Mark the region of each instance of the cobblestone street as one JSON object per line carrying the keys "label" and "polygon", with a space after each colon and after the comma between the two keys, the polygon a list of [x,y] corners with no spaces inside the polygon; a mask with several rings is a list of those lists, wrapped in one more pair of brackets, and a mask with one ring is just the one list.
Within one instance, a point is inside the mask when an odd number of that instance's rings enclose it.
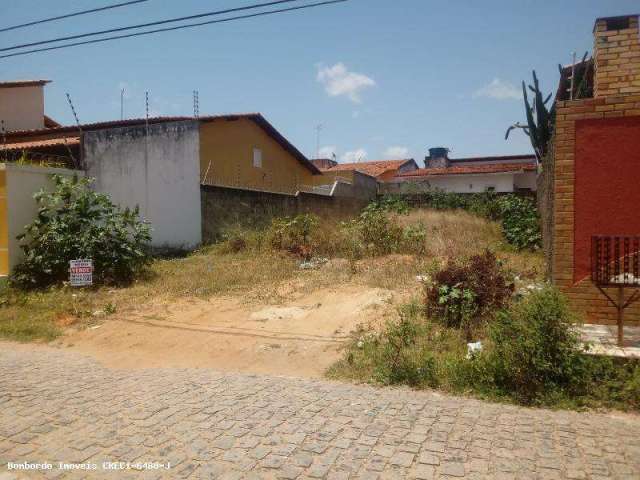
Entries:
{"label": "cobblestone street", "polygon": [[[321,381],[241,374],[222,374],[202,369],[108,370],[89,358],[50,348],[27,349],[8,343],[0,343],[0,479],[11,478],[275,478],[341,478],[592,479],[640,479],[640,417],[631,415],[560,412],[522,408],[405,389],[382,389]],[[170,470],[102,470],[102,462],[171,462]],[[56,467],[43,473],[7,471],[7,461],[36,463],[50,462]],[[57,461],[96,464],[98,470],[69,472],[57,469]]]}

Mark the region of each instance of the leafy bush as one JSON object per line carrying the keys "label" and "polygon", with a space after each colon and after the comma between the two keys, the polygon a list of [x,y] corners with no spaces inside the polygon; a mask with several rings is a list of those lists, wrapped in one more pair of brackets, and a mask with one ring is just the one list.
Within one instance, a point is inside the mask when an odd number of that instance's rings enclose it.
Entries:
{"label": "leafy bush", "polygon": [[285,250],[298,255],[303,258],[308,259],[312,256],[313,248],[311,240],[312,235],[318,227],[318,217],[311,214],[301,214],[294,217],[279,218],[273,219],[270,229],[267,235],[271,245],[274,249]]}
{"label": "leafy bush", "polygon": [[565,300],[559,292],[552,287],[547,287],[531,294],[522,301],[513,305],[508,311],[500,313],[489,327],[488,333],[491,344],[490,350],[483,358],[492,374],[494,383],[497,388],[525,403],[532,403],[560,391],[574,395],[584,393],[589,373],[587,360],[584,356],[578,336],[572,326],[576,319],[570,311]]}
{"label": "leafy bush", "polygon": [[505,273],[493,253],[488,250],[481,254],[470,257],[468,261],[460,263],[450,262],[446,267],[434,274],[432,279],[426,290],[426,304],[429,315],[441,321],[445,326],[464,329],[469,341],[473,331],[479,327],[482,320],[507,303],[513,291],[513,284],[509,282]]}
{"label": "leafy bush", "polygon": [[372,203],[365,207],[357,219],[343,224],[344,235],[348,254],[354,258],[359,258],[365,255],[382,255],[397,252],[402,245],[403,237],[403,230],[394,217],[389,216],[387,212],[376,203]]}
{"label": "leafy bush", "polygon": [[91,179],[68,178],[53,176],[55,190],[51,193],[42,191],[34,195],[39,209],[37,217],[17,239],[24,241],[21,247],[24,253],[24,260],[14,271],[12,282],[23,288],[42,287],[68,279],[69,261],[73,259],[89,258],[93,260],[94,270],[93,278],[95,283],[117,283],[131,281],[150,260],[148,245],[151,239],[149,225],[139,219],[139,210],[121,209],[113,204],[107,195],[94,192],[90,189]]}
{"label": "leafy bush", "polygon": [[427,231],[424,225],[420,224],[406,226],[403,232],[403,249],[404,251],[421,255],[426,254],[426,249]]}
{"label": "leafy bush", "polygon": [[410,211],[410,207],[406,199],[399,195],[387,195],[380,200],[377,204],[382,210],[393,213],[400,214],[406,214]]}
{"label": "leafy bush", "polygon": [[357,334],[356,338],[347,351],[345,358],[334,370],[341,367],[347,369],[356,368],[371,381],[385,385],[398,384],[405,384],[413,386],[435,386],[437,382],[436,359],[429,349],[428,343],[424,341],[429,327],[419,316],[420,307],[416,304],[406,304],[399,311],[399,319],[387,322],[385,329],[376,333],[360,330]]}
{"label": "leafy bush", "polygon": [[533,202],[529,199],[513,195],[508,195],[497,198],[497,203],[501,221],[503,232],[507,241],[518,249],[535,249],[540,247],[542,239],[538,215],[537,210]]}

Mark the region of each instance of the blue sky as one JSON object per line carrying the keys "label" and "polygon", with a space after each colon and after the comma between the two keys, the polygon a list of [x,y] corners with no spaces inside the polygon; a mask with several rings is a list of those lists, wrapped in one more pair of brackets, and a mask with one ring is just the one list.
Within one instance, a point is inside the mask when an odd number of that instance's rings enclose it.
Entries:
{"label": "blue sky", "polygon": [[[74,122],[64,94],[69,91],[82,123],[120,118],[120,88],[126,88],[125,117],[144,117],[144,91],[149,90],[152,115],[192,115],[192,90],[199,90],[200,115],[260,111],[307,156],[316,156],[316,125],[322,124],[320,145],[324,154],[334,150],[340,160],[412,157],[421,162],[429,146],[450,147],[453,157],[531,153],[527,138],[518,133],[505,143],[504,134],[507,125],[524,117],[519,84],[535,68],[546,92],[557,89],[557,63],[570,63],[572,50],[581,54],[592,48],[592,29],[595,17],[637,13],[637,0],[565,0],[561,1],[507,0],[351,0],[347,3],[297,12],[0,60],[0,80],[44,78],[54,81],[46,89],[46,113],[65,124]],[[248,0],[151,0],[146,3],[0,34],[0,45],[7,46],[59,36],[186,15],[259,2]],[[114,0],[26,0],[11,2],[0,2],[0,25],[4,26],[118,2]]]}

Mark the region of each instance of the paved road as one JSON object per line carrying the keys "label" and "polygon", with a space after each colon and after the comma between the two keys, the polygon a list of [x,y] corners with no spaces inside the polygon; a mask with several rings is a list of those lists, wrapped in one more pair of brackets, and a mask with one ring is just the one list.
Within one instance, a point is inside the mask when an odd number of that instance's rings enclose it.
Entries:
{"label": "paved road", "polygon": [[[214,478],[235,479],[266,478],[362,478],[573,479],[640,478],[640,418],[527,409],[401,389],[379,389],[320,381],[239,374],[222,374],[207,370],[163,369],[136,371],[107,370],[92,360],[60,350],[26,348],[0,342],[0,479],[46,476],[42,473],[8,473],[7,462],[51,462],[53,469],[45,471],[47,478]],[[102,461],[171,463],[170,470],[103,470]],[[56,461],[94,465],[98,470],[68,472],[57,468]]]}

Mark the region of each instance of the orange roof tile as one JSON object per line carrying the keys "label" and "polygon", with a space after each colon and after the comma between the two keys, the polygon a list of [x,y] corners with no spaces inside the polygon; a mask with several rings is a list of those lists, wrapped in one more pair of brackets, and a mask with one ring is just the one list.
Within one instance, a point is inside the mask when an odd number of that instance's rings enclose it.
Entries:
{"label": "orange roof tile", "polygon": [[368,161],[367,162],[349,163],[343,163],[327,169],[320,169],[324,172],[347,171],[355,170],[372,176],[377,177],[391,170],[396,170],[407,162],[411,161],[411,159],[404,159],[402,160]]}
{"label": "orange roof tile", "polygon": [[475,174],[506,173],[522,171],[534,171],[537,169],[535,162],[529,162],[527,163],[501,163],[484,165],[458,166],[438,168],[424,168],[402,174],[396,176],[396,178],[409,178],[448,175]]}
{"label": "orange roof tile", "polygon": [[51,147],[68,145],[66,146],[76,146],[80,144],[80,140],[79,137],[65,137],[57,138],[45,140],[0,144],[0,151],[17,151],[30,149]]}

